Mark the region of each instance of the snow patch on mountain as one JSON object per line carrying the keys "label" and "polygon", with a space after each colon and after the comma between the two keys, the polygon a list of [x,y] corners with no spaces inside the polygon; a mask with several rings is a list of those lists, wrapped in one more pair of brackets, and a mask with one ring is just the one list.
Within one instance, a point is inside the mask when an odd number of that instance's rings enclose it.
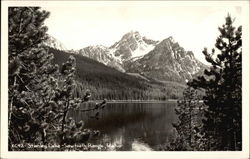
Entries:
{"label": "snow patch on mountain", "polygon": [[146,37],[142,37],[138,31],[130,31],[123,36],[120,41],[116,42],[115,44],[110,47],[111,51],[115,57],[123,62],[124,61],[130,60],[133,58],[137,57],[141,57],[149,52],[154,49],[154,48],[158,42],[147,38]]}
{"label": "snow patch on mountain", "polygon": [[149,52],[154,49],[155,46],[153,45],[148,45],[144,44],[146,45],[140,45],[136,50],[132,51],[132,55],[131,58],[137,57],[141,57],[148,53]]}
{"label": "snow patch on mountain", "polygon": [[141,36],[138,31],[131,31],[126,34],[117,42],[112,45],[113,46],[107,47],[102,45],[90,46],[84,48],[76,51],[76,54],[79,54],[88,57],[104,64],[111,67],[118,69],[118,70],[123,72],[125,71],[124,67],[124,63],[128,61],[132,61],[137,60],[141,58],[149,52],[154,49],[158,42],[145,37]]}
{"label": "snow patch on mountain", "polygon": [[115,57],[115,53],[116,49],[114,48],[110,48],[112,49],[109,49],[111,56],[117,61],[122,64],[122,55],[116,56]]}
{"label": "snow patch on mountain", "polygon": [[[194,56],[193,51],[185,51],[171,36],[161,41],[152,40],[146,37],[141,36],[138,31],[130,31],[123,36],[119,41],[108,47],[101,45],[90,46],[83,48],[79,50],[68,50],[68,52],[81,55],[92,59],[104,64],[105,65],[116,69],[122,72],[130,73],[132,75],[142,78],[153,79],[157,80],[166,81],[185,82],[185,80],[190,80],[193,76],[199,72],[204,69],[204,65],[197,60]],[[45,45],[61,50],[66,50],[66,48],[61,42],[54,38],[51,35]]]}

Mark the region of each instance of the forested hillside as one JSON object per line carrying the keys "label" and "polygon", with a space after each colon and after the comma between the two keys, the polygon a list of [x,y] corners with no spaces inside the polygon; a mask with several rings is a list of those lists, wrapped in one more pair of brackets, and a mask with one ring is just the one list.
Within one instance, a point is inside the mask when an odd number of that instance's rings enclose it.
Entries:
{"label": "forested hillside", "polygon": [[152,80],[145,80],[139,76],[129,75],[125,73],[120,72],[112,68],[108,67],[103,64],[83,56],[71,54],[66,52],[50,48],[50,52],[54,53],[54,62],[60,65],[64,61],[71,55],[75,56],[76,60],[77,75],[77,88],[76,95],[82,97],[88,88],[91,92],[95,92],[92,95],[93,99],[103,99],[105,98],[109,100],[157,100],[176,99],[182,97],[182,92],[185,86],[178,83],[172,82],[160,82]]}

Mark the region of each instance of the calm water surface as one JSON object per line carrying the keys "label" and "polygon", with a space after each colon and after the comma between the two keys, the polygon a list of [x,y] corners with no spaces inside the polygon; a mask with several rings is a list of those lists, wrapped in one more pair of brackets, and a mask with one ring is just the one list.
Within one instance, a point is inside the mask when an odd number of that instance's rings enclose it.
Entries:
{"label": "calm water surface", "polygon": [[[176,103],[108,103],[104,109],[100,111],[99,119],[93,118],[96,112],[94,111],[86,113],[87,112],[76,111],[70,112],[70,116],[71,116],[77,121],[84,120],[86,127],[95,130],[101,130],[101,135],[89,141],[93,144],[110,144],[111,146],[115,146],[119,148],[118,150],[127,151],[134,150],[132,151],[143,150],[155,150],[157,146],[158,146],[167,142],[167,139],[173,135],[173,130],[172,123],[177,121],[177,117],[174,110]],[[87,106],[82,106],[81,110],[82,109],[87,109]]]}

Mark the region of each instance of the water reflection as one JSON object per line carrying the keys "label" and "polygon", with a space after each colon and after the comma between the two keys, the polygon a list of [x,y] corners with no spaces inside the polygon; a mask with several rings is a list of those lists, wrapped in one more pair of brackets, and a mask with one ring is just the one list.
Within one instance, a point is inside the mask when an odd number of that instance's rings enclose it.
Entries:
{"label": "water reflection", "polygon": [[[101,144],[110,145],[110,150],[115,150],[111,147],[118,147],[118,150],[126,151],[135,150],[133,151],[142,150],[148,151],[153,149],[160,144],[164,144],[171,135],[173,129],[171,124],[177,120],[174,110],[175,103],[108,103],[107,107],[100,112],[100,119],[96,119],[90,118],[95,112],[88,113],[79,111],[74,111],[70,113],[70,116],[74,117],[77,121],[81,120],[85,121],[85,127],[101,131],[101,135],[97,138],[91,140],[90,142],[94,144]],[[85,109],[90,105],[84,105]]]}
{"label": "water reflection", "polygon": [[138,141],[137,140],[134,140],[133,144],[132,142],[132,151],[151,151],[153,150],[149,147],[150,146],[146,144]]}

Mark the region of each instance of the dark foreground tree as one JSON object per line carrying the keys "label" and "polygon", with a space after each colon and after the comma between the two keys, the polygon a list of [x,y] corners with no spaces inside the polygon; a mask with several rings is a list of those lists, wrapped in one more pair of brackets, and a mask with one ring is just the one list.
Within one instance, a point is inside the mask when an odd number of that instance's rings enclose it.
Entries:
{"label": "dark foreground tree", "polygon": [[52,55],[48,53],[46,49],[42,47],[42,41],[46,39],[46,34],[47,28],[43,24],[44,20],[49,16],[49,12],[42,11],[37,7],[10,7],[9,10],[9,53],[9,106],[9,147],[11,150],[13,144],[36,141],[37,134],[40,134],[42,137],[41,141],[44,141],[45,132],[42,127],[43,117],[48,112],[44,111],[47,104],[48,104],[51,93],[52,93],[49,80],[56,71],[58,67],[51,65]]}
{"label": "dark foreground tree", "polygon": [[208,110],[205,113],[205,119],[203,119],[205,136],[208,140],[207,145],[208,143],[209,150],[242,150],[242,78],[242,38],[241,40],[242,32],[242,27],[235,28],[233,25],[234,19],[232,19],[230,15],[227,15],[225,24],[219,27],[220,34],[216,41],[215,47],[218,49],[212,49],[212,53],[208,53],[206,47],[203,52],[207,61],[211,64],[210,69],[204,71],[204,75],[199,77],[188,83],[188,84],[194,88],[199,88],[205,90],[206,95],[204,97],[204,104],[208,106]]}
{"label": "dark foreground tree", "polygon": [[[75,58],[71,56],[66,63],[63,64],[60,72],[58,66],[52,63],[53,55],[51,55],[43,44],[47,37],[46,33],[47,28],[44,24],[44,20],[49,16],[48,12],[42,10],[38,7],[10,7],[9,10],[9,62],[9,115],[8,125],[9,127],[9,150],[66,150],[65,144],[69,144],[82,143],[86,142],[93,132],[83,128],[83,122],[76,122],[67,116],[70,109],[76,109],[79,104],[88,100],[90,95],[88,92],[83,99],[75,98],[73,95],[75,88]],[[104,108],[105,101],[103,102],[94,109]],[[43,145],[40,147],[33,148],[32,145]],[[45,147],[48,145],[60,145],[53,147]]]}

